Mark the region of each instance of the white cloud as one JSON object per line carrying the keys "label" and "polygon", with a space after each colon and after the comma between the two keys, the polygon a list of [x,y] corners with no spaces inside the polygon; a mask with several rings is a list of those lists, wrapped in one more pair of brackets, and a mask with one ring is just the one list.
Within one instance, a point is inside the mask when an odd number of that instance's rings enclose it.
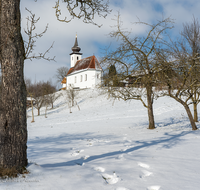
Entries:
{"label": "white cloud", "polygon": [[[51,7],[55,6],[55,0],[50,0],[46,1],[42,0],[35,2],[32,0],[21,0],[22,28],[26,27],[26,20],[27,12],[25,11],[25,7],[32,11],[36,16],[41,18],[37,26],[38,28],[38,32],[43,30],[46,24],[49,23],[49,29],[43,38],[39,39],[37,43],[36,52],[44,51],[50,46],[53,41],[55,41],[54,47],[51,51],[51,56],[56,56],[56,62],[52,62],[50,63],[44,60],[34,60],[33,62],[27,61],[25,63],[25,76],[35,80],[35,75],[37,80],[47,80],[53,76],[57,68],[64,66],[69,66],[69,55],[71,52],[71,48],[74,44],[76,32],[78,35],[78,42],[84,57],[92,55],[100,56],[102,51],[100,47],[108,46],[112,39],[107,36],[114,28],[109,27],[117,24],[113,19],[115,14],[116,16],[120,10],[121,18],[123,22],[123,28],[132,29],[133,34],[139,35],[146,31],[145,26],[133,25],[131,23],[138,21],[137,16],[142,21],[150,23],[170,16],[175,19],[175,30],[174,34],[177,34],[181,29],[183,22],[190,22],[193,16],[197,17],[199,15],[200,1],[196,0],[133,0],[122,0],[124,1],[114,0],[110,1],[110,7],[113,11],[106,19],[96,17],[95,22],[104,25],[100,28],[91,24],[86,24],[79,20],[73,20],[69,23],[62,23],[56,20],[54,9]],[[62,14],[64,17],[64,12]]]}

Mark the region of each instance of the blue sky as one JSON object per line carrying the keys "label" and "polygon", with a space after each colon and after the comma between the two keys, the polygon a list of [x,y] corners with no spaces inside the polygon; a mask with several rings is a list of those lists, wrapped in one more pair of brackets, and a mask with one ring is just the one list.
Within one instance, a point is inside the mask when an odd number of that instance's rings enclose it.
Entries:
{"label": "blue sky", "polygon": [[[175,19],[175,27],[173,30],[173,35],[178,35],[182,28],[182,24],[186,22],[191,22],[193,16],[199,19],[200,1],[196,0],[110,0],[110,8],[113,11],[108,15],[106,19],[96,17],[95,20],[98,24],[102,24],[104,25],[100,28],[91,24],[86,24],[81,21],[76,19],[71,21],[70,23],[63,23],[56,20],[54,8],[51,8],[55,6],[55,0],[37,0],[37,3],[33,0],[21,0],[22,33],[24,40],[26,36],[23,31],[26,26],[26,18],[28,14],[24,7],[26,7],[34,13],[36,17],[40,17],[37,27],[37,32],[42,32],[48,22],[49,28],[46,34],[42,38],[38,40],[35,48],[35,52],[41,52],[46,50],[54,41],[54,47],[50,52],[49,56],[56,56],[56,62],[50,62],[43,60],[35,60],[31,61],[27,60],[25,62],[25,70],[24,68],[25,77],[37,82],[42,80],[45,81],[51,79],[54,83],[55,79],[54,76],[57,68],[64,66],[70,67],[70,58],[71,48],[74,44],[75,36],[77,32],[79,45],[81,48],[81,52],[83,53],[82,58],[90,56],[94,54],[97,58],[101,57],[103,54],[103,48],[114,42],[109,37],[109,33],[115,28],[110,28],[117,23],[113,20],[120,10],[121,18],[123,22],[123,28],[129,30],[131,29],[133,35],[141,35],[145,34],[146,30],[144,26],[131,24],[136,21],[138,17],[142,21],[150,23],[160,20],[164,17],[169,17]],[[62,14],[64,16],[68,15],[64,6]]]}

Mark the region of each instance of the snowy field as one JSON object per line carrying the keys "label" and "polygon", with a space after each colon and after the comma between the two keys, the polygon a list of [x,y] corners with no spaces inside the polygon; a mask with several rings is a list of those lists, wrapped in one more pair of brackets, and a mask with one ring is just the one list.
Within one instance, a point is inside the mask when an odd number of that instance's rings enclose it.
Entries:
{"label": "snowy field", "polygon": [[[148,120],[147,111],[140,101],[114,101],[98,90],[84,90],[79,93],[77,100],[80,110],[76,107],[72,108],[72,113],[69,113],[68,105],[64,96],[56,101],[54,109],[48,110],[47,118],[44,117],[44,109],[41,110],[41,116],[36,116],[33,124],[30,116],[27,121],[28,129],[28,156],[29,164],[28,166],[29,174],[15,179],[0,180],[0,190],[200,190],[200,130],[192,131],[189,121],[183,107],[172,99],[165,97],[156,100],[154,104],[154,110],[156,126],[156,130],[148,130]],[[28,115],[31,116],[31,109],[28,109]],[[200,123],[196,124],[200,129]],[[37,110],[34,110],[36,115]]]}

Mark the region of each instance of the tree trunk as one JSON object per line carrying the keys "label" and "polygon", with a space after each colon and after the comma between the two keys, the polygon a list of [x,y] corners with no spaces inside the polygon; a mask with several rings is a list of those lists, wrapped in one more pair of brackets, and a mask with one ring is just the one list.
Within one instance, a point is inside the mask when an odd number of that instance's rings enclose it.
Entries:
{"label": "tree trunk", "polygon": [[177,97],[170,94],[169,96],[171,97],[183,105],[186,111],[192,127],[192,130],[196,130],[199,128],[197,128],[193,117],[188,105],[182,100]]}
{"label": "tree trunk", "polygon": [[149,86],[146,88],[147,92],[147,99],[148,109],[147,107],[148,111],[149,125],[149,129],[155,129],[155,125],[153,111],[153,107],[152,92],[152,88],[153,87]]}
{"label": "tree trunk", "polygon": [[192,128],[192,130],[196,130],[199,128],[197,128],[194,120],[188,105],[186,104],[185,103],[184,107],[188,115]]}
{"label": "tree trunk", "polygon": [[198,122],[198,115],[197,112],[198,114],[197,109],[197,103],[193,103],[194,115],[194,121],[197,122]]}
{"label": "tree trunk", "polygon": [[46,105],[45,112],[45,118],[47,118],[47,107]]}
{"label": "tree trunk", "polygon": [[2,74],[2,111],[0,115],[0,168],[10,168],[15,167],[20,170],[27,165],[27,152],[26,154],[27,146],[26,147],[27,140],[27,135],[26,112],[26,89],[25,87],[23,70],[24,64],[24,47],[23,40],[21,34],[20,19],[20,0],[0,0],[0,58]]}
{"label": "tree trunk", "polygon": [[32,94],[31,96],[31,102],[32,114],[32,121],[30,122],[36,122],[34,120],[34,116],[33,107]]}

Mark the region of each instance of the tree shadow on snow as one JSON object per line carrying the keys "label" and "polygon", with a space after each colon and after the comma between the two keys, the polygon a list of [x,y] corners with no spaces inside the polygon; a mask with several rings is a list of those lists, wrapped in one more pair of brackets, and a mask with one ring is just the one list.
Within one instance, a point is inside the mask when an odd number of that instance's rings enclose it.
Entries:
{"label": "tree shadow on snow", "polygon": [[130,153],[141,149],[146,148],[157,145],[161,145],[161,148],[170,148],[176,145],[182,141],[183,141],[182,137],[187,135],[190,134],[195,134],[195,132],[191,131],[184,131],[178,134],[173,134],[165,133],[163,137],[158,138],[154,140],[149,141],[149,139],[145,141],[134,141],[135,144],[137,144],[133,147],[126,150],[122,152],[121,150],[117,151],[110,152],[102,154],[90,156],[88,159],[84,160],[82,158],[78,159],[71,160],[66,162],[55,163],[51,164],[44,164],[40,166],[47,168],[56,167],[70,166],[81,165],[84,163],[88,163],[93,161],[107,158],[120,155],[126,153]]}
{"label": "tree shadow on snow", "polygon": [[29,158],[33,159],[33,160],[38,158],[38,157],[40,153],[41,157],[48,154],[49,155],[53,156],[53,155],[61,153],[69,153],[74,149],[72,148],[76,148],[82,144],[82,146],[88,145],[90,140],[103,139],[108,139],[112,138],[113,140],[113,136],[109,135],[98,135],[91,133],[87,132],[89,133],[81,133],[69,134],[65,133],[59,136],[52,136],[45,138],[36,137],[35,139],[28,140],[27,147],[28,145],[28,152],[27,150],[28,156]]}

